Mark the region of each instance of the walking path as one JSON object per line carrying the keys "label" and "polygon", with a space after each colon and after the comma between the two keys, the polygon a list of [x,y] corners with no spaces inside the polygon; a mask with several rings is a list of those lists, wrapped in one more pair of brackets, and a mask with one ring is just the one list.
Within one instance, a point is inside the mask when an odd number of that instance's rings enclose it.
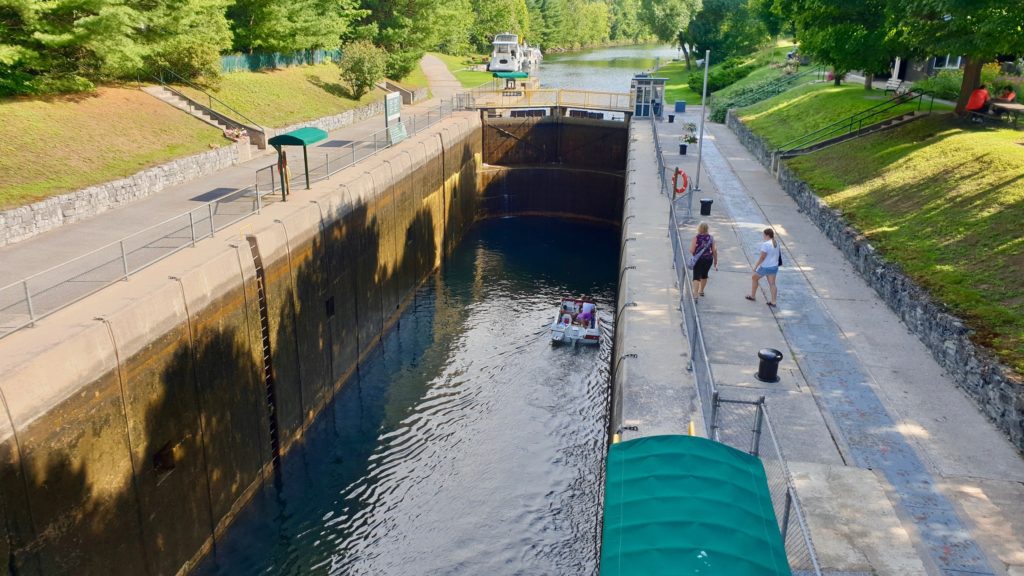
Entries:
{"label": "walking path", "polygon": [[[141,200],[82,221],[63,226],[25,241],[0,248],[0,287],[9,284],[65,261],[77,257],[143,229],[152,226],[254,183],[257,171],[275,163],[274,155],[266,154],[206,177],[170,188]],[[309,149],[310,166],[321,165],[324,161],[348,163],[351,151],[345,144],[364,141],[384,128],[384,118],[377,116],[330,132],[327,139]],[[429,56],[424,59],[423,68],[434,94],[431,100],[403,108],[403,120],[424,123],[428,111],[437,107],[442,98],[450,98],[460,84],[439,59]],[[300,162],[291,154],[293,173],[292,185],[296,188],[302,186]],[[197,122],[183,114],[183,120]],[[430,119],[437,119],[436,111]]]}
{"label": "walking path", "polygon": [[[696,216],[683,237],[691,238],[698,218],[708,221],[719,246],[719,266],[698,306],[718,388],[731,396],[766,396],[777,423],[812,525],[812,533],[825,567],[882,574],[1024,575],[1024,459],[942,371],[923,346],[848,265],[842,255],[799,210],[768,173],[724,126],[707,124],[700,195],[713,200],[711,216]],[[783,246],[784,265],[779,274],[779,307],[775,312],[766,306],[764,280],[756,304],[745,300],[763,228],[774,227]],[[784,353],[779,384],[766,384],[754,379],[758,348],[775,347]],[[680,165],[693,176],[696,172],[696,158],[674,154],[682,125],[661,123],[659,129],[668,166]],[[699,107],[681,120],[699,123]],[[894,507],[899,521],[885,514]],[[911,544],[917,554],[905,554]]]}

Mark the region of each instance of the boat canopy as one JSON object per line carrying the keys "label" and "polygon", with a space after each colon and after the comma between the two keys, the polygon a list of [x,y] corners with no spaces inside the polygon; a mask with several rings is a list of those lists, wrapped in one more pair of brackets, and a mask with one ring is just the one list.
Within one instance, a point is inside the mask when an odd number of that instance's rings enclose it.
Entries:
{"label": "boat canopy", "polygon": [[600,575],[605,576],[686,574],[724,576],[791,576],[784,545],[776,519],[764,469],[759,459],[720,443],[693,436],[664,435],[640,438],[611,445],[608,453]]}
{"label": "boat canopy", "polygon": [[529,74],[526,72],[519,71],[515,72],[494,72],[493,77],[501,79],[519,79],[528,78]]}

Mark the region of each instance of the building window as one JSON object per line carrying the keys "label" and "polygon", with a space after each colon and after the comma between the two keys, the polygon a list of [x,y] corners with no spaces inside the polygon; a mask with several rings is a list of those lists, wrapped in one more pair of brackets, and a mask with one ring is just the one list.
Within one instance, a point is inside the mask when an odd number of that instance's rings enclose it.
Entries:
{"label": "building window", "polygon": [[943,55],[945,56],[938,56],[934,58],[933,67],[935,69],[959,69],[961,65],[961,56]]}

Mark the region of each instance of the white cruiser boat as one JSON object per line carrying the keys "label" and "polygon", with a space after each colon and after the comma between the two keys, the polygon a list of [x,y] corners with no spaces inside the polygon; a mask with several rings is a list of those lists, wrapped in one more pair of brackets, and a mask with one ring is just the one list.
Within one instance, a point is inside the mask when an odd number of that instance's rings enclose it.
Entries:
{"label": "white cruiser boat", "polygon": [[538,66],[543,58],[541,50],[538,46],[531,46],[524,44],[523,49],[524,58],[523,65],[523,71],[529,71]]}
{"label": "white cruiser boat", "polygon": [[524,55],[524,47],[519,44],[519,40],[517,35],[509,33],[505,33],[496,35],[492,44],[493,48],[490,61],[488,65],[488,71],[495,72],[517,72],[523,70],[525,60]]}
{"label": "white cruiser boat", "polygon": [[563,298],[551,328],[551,339],[553,344],[561,343],[578,344],[599,344],[601,332],[596,303],[588,299]]}

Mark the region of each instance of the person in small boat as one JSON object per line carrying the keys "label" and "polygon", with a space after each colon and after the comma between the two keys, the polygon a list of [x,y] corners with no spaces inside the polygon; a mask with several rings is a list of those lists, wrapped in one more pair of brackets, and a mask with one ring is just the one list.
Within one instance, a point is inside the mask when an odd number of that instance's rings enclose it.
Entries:
{"label": "person in small boat", "polygon": [[591,302],[584,302],[580,313],[578,319],[581,325],[593,328],[596,321],[596,305]]}

